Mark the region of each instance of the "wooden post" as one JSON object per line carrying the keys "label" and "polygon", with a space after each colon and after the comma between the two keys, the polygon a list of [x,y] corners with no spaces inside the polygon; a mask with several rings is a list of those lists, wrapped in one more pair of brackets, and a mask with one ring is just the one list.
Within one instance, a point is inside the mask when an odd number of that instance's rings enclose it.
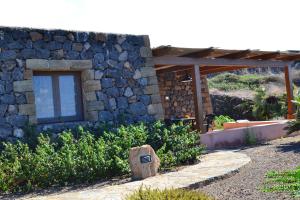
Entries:
{"label": "wooden post", "polygon": [[195,113],[196,123],[197,129],[200,130],[202,134],[207,132],[206,131],[206,130],[203,123],[203,104],[202,99],[201,82],[200,69],[199,65],[194,65],[192,72],[192,78],[194,97]]}
{"label": "wooden post", "polygon": [[292,79],[290,75],[291,70],[291,66],[290,65],[286,65],[288,66],[285,66],[285,78],[286,88],[287,96],[288,110],[287,119],[293,119],[295,118],[294,113],[294,106],[292,102],[293,98],[293,84]]}

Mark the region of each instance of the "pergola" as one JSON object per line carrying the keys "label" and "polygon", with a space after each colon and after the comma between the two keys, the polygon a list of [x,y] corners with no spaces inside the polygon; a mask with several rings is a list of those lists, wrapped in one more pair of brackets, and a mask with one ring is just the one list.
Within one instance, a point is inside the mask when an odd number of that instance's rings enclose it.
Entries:
{"label": "pergola", "polygon": [[175,72],[185,71],[188,70],[192,72],[192,77],[194,96],[195,110],[195,114],[197,129],[201,130],[202,133],[206,132],[203,123],[203,109],[201,89],[201,81],[200,76],[212,73],[222,72],[248,68],[279,67],[284,68],[288,105],[288,112],[287,119],[293,119],[294,108],[292,103],[293,95],[293,86],[290,74],[292,65],[297,61],[300,60],[300,52],[296,51],[288,51],[284,52],[276,51],[242,50],[229,50],[213,48],[182,48],[167,46],[161,46],[152,50],[156,72],[156,73]]}

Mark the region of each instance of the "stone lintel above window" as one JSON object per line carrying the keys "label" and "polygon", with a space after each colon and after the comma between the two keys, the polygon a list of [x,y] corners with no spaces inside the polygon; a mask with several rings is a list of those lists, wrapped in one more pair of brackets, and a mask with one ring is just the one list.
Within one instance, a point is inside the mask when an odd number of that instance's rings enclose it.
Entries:
{"label": "stone lintel above window", "polygon": [[82,71],[90,69],[92,69],[92,61],[90,60],[56,60],[36,59],[27,59],[26,62],[26,67],[27,69],[43,71]]}

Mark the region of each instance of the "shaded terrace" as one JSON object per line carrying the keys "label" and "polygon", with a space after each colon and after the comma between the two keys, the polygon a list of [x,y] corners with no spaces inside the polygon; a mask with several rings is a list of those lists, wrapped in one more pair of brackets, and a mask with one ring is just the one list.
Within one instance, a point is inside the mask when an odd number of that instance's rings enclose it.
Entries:
{"label": "shaded terrace", "polygon": [[300,53],[296,51],[288,51],[284,52],[276,51],[242,50],[229,50],[212,48],[182,48],[166,46],[161,46],[152,50],[156,72],[158,75],[170,72],[175,72],[178,74],[184,74],[187,72],[191,73],[192,77],[192,88],[194,104],[194,109],[196,121],[196,128],[201,130],[202,134],[206,132],[203,121],[204,119],[204,110],[201,86],[201,76],[214,73],[250,68],[256,68],[275,67],[284,68],[285,75],[286,89],[288,101],[288,112],[287,119],[293,119],[294,108],[291,101],[293,98],[293,86],[290,74],[292,67],[296,61],[300,60]]}

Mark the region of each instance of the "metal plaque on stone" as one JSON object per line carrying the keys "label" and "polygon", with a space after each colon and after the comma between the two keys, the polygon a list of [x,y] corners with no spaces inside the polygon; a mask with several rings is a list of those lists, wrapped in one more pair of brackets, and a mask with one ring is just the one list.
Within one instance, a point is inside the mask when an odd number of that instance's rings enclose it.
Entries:
{"label": "metal plaque on stone", "polygon": [[149,163],[153,160],[152,159],[151,155],[142,155],[144,156],[140,156],[140,161],[142,164]]}

